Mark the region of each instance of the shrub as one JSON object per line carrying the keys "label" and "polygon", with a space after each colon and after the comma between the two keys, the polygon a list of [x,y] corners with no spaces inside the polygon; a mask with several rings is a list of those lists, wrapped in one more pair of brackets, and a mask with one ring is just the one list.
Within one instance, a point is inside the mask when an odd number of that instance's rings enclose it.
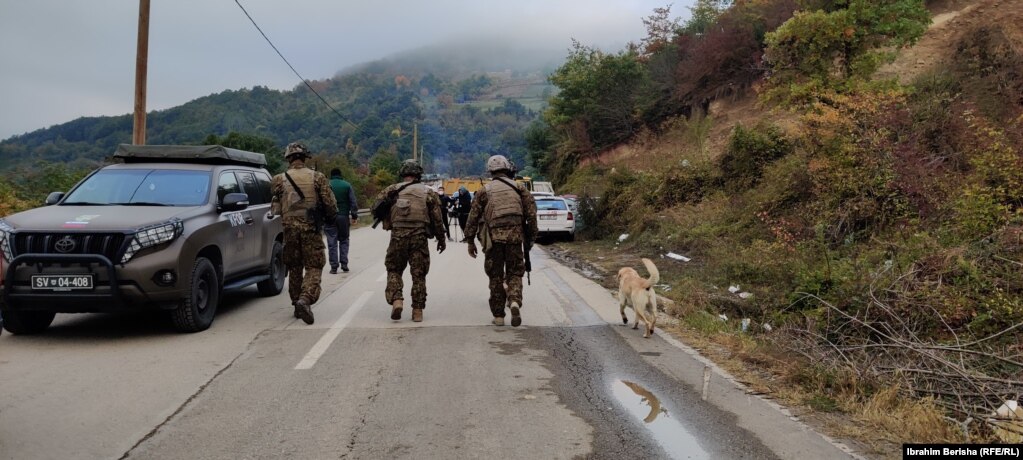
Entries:
{"label": "shrub", "polygon": [[751,129],[744,128],[740,123],[736,125],[729,140],[726,150],[719,160],[724,182],[730,190],[742,190],[752,187],[758,183],[767,164],[785,156],[792,152],[793,146],[785,137],[781,130],[776,127],[762,123]]}

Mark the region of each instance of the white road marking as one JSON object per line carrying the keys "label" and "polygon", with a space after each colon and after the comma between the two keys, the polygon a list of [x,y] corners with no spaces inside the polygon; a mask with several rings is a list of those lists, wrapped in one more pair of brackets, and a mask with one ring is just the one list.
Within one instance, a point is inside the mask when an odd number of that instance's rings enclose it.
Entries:
{"label": "white road marking", "polygon": [[381,274],[382,275],[378,277],[376,281],[379,282],[383,282],[386,280],[387,276],[387,272],[385,270],[385,272]]}
{"label": "white road marking", "polygon": [[296,370],[304,370],[311,369],[325,352],[340,333],[351,321],[358,312],[366,303],[374,292],[365,290],[362,294],[349,308],[327,331],[295,367]]}

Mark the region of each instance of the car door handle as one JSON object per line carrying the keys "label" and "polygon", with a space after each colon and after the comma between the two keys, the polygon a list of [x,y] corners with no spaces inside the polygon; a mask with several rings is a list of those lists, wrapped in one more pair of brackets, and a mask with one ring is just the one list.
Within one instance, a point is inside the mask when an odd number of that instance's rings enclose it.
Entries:
{"label": "car door handle", "polygon": [[247,215],[246,217],[245,215],[244,221],[247,225],[251,225],[255,222],[254,221],[252,217]]}

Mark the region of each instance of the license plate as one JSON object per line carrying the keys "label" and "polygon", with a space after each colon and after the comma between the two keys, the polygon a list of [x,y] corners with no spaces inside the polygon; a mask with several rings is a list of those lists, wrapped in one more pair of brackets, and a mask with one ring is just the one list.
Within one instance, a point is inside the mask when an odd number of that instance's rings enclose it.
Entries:
{"label": "license plate", "polygon": [[543,215],[539,216],[540,220],[555,220],[557,219],[557,215]]}
{"label": "license plate", "polygon": [[94,287],[92,274],[86,275],[33,275],[31,279],[32,290],[68,291],[77,290],[90,290]]}

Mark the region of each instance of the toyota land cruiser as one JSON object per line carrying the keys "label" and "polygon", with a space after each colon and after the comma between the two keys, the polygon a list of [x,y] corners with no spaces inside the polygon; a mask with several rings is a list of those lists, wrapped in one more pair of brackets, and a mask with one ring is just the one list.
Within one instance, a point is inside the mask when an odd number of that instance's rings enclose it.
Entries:
{"label": "toyota land cruiser", "polygon": [[222,293],[255,284],[263,297],[281,293],[286,273],[283,264],[283,229],[279,218],[267,216],[271,200],[270,179],[264,155],[217,146],[120,146],[113,157],[121,162],[97,169],[66,193],[52,192],[42,207],[0,218],[0,311],[5,329],[16,334],[35,334],[47,329],[57,313],[160,309],[169,311],[176,329],[187,332],[202,331],[211,325]]}

